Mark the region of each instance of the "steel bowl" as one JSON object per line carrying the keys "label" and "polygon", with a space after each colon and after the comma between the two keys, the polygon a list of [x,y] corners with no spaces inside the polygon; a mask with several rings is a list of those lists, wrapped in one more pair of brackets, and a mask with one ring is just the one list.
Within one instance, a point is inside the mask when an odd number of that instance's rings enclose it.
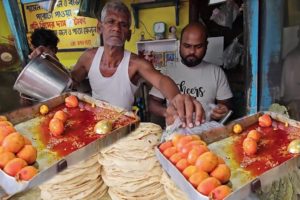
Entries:
{"label": "steel bowl", "polygon": [[64,67],[61,63],[54,58],[48,54],[41,54],[41,55],[31,60],[22,71],[18,77],[15,83],[13,88],[21,93],[34,98],[40,101],[43,101],[53,97],[57,96],[66,91],[71,87],[72,81],[70,74]]}

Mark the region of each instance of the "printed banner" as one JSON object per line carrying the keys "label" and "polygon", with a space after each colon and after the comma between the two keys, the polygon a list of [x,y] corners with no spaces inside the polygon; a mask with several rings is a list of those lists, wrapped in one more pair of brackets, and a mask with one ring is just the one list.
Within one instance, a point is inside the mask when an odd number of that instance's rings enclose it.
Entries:
{"label": "printed banner", "polygon": [[42,7],[39,3],[25,4],[24,7],[27,29],[28,33],[32,33],[34,29],[43,27],[55,31],[60,40],[58,47],[59,50],[70,49],[88,48],[98,46],[97,41],[99,35],[96,29],[97,21],[96,19],[79,16],[77,16],[79,9],[80,0],[58,0],[56,6],[53,11],[50,13]]}

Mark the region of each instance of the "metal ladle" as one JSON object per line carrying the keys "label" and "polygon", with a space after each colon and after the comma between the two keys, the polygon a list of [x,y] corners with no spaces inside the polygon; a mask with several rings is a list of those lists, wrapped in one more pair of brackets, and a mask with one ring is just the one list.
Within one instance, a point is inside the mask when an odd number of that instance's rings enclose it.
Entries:
{"label": "metal ladle", "polygon": [[105,119],[100,121],[95,125],[94,130],[97,134],[105,134],[111,131],[112,130],[112,126],[113,122],[110,120],[105,120]]}
{"label": "metal ladle", "polygon": [[291,141],[289,145],[288,146],[288,151],[289,153],[298,154],[300,153],[300,139],[296,139],[292,141]]}
{"label": "metal ladle", "polygon": [[121,111],[115,118],[111,119],[104,119],[96,123],[95,127],[94,125],[94,130],[96,134],[106,134],[112,131],[113,127],[113,123],[115,122],[127,112],[125,111]]}

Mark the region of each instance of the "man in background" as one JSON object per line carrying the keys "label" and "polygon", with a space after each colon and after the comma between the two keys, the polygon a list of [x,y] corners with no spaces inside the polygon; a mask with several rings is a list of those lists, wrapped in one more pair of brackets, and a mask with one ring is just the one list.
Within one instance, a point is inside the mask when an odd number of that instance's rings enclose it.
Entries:
{"label": "man in background", "polygon": [[[213,119],[214,120],[220,120],[228,113],[230,105],[230,100],[233,96],[231,91],[225,74],[220,67],[207,62],[203,61],[206,51],[208,42],[207,41],[207,31],[205,26],[201,23],[196,22],[187,25],[182,31],[180,45],[180,52],[181,62],[176,64],[177,65],[168,68],[166,74],[174,80],[178,87],[181,93],[191,95],[201,102],[207,115],[206,116],[207,120]],[[153,87],[150,92],[149,103],[149,111],[159,116],[165,116],[166,108],[163,104],[164,102],[164,96]]]}
{"label": "man in background", "polygon": [[280,95],[281,99],[281,103],[282,103],[289,108],[289,113],[292,119],[300,120],[300,94],[299,89],[300,91],[300,80],[299,82],[300,70],[299,66],[300,64],[300,25],[297,32],[298,42],[297,46],[288,53],[284,60],[282,68],[281,87]]}
{"label": "man in background", "polygon": [[59,39],[54,31],[52,30],[47,29],[43,28],[37,28],[39,29],[35,29],[30,38],[30,47],[32,51],[38,47],[42,46],[44,47],[44,51],[42,52],[48,53],[55,57],[57,60],[56,54],[58,50],[57,44],[58,46]]}

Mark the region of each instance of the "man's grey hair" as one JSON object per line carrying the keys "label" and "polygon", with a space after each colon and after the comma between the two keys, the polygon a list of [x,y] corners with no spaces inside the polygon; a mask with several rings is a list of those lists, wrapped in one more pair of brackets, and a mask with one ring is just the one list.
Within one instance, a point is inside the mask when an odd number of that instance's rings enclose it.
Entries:
{"label": "man's grey hair", "polygon": [[118,0],[114,0],[106,3],[101,12],[101,22],[103,22],[107,14],[108,10],[121,12],[127,15],[128,16],[129,28],[131,25],[131,13],[127,6],[122,2]]}

